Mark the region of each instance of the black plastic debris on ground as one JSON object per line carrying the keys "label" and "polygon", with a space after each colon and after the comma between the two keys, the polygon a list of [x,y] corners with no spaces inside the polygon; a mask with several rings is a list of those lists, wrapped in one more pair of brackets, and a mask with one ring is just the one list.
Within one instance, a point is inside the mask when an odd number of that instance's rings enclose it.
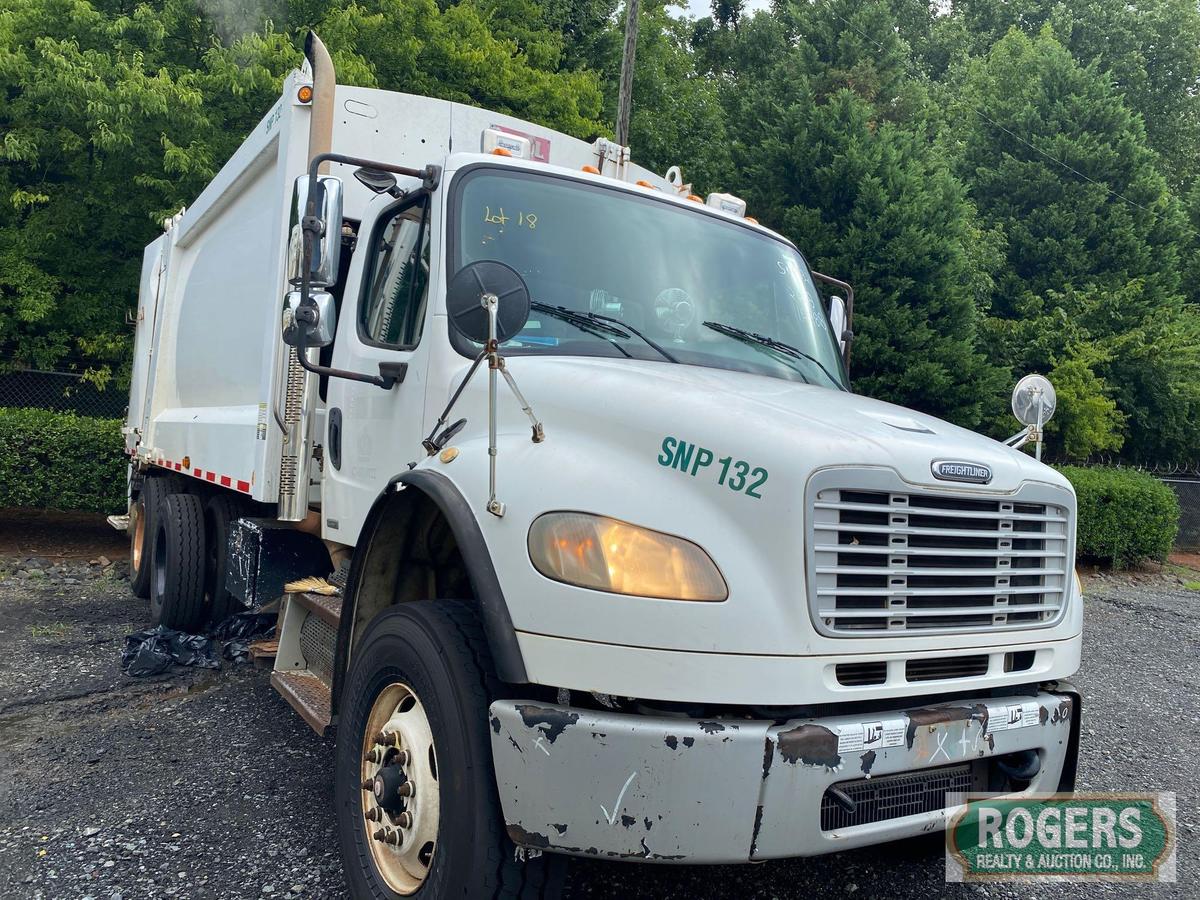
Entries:
{"label": "black plastic debris on ground", "polygon": [[218,668],[219,664],[214,652],[213,641],[206,636],[189,634],[159,625],[152,629],[137,632],[126,637],[122,660],[123,671],[130,676],[144,676],[162,673],[173,664],[206,668]]}
{"label": "black plastic debris on ground", "polygon": [[216,625],[209,635],[191,635],[162,625],[126,636],[121,665],[125,673],[131,676],[145,676],[159,674],[167,670],[172,664],[205,668],[216,668],[220,666],[215,647],[216,642],[222,642],[221,656],[237,664],[248,660],[250,642],[274,636],[277,618],[277,612],[264,613],[247,611],[234,614]]}
{"label": "black plastic debris on ground", "polygon": [[221,653],[225,659],[238,663],[246,662],[249,658],[249,646],[251,642],[274,637],[278,612],[262,613],[253,611],[238,612],[219,623],[213,630],[214,637],[225,642]]}

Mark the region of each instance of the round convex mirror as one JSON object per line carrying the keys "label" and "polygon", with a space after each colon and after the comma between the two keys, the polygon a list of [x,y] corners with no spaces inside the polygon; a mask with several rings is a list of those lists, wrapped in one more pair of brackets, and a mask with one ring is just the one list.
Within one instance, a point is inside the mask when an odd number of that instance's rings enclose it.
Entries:
{"label": "round convex mirror", "polygon": [[499,261],[482,260],[465,265],[451,278],[447,290],[446,303],[449,322],[456,332],[473,343],[484,344],[488,338],[488,312],[482,301],[488,293],[497,296],[497,310],[496,337],[500,344],[521,332],[529,317],[531,300],[527,286],[521,275],[511,267]]}
{"label": "round convex mirror", "polygon": [[1040,401],[1040,420],[1043,425],[1051,419],[1056,409],[1056,392],[1050,381],[1042,375],[1032,374],[1021,379],[1015,387],[1012,398],[1012,409],[1016,418],[1024,425],[1037,425],[1039,421],[1039,399]]}

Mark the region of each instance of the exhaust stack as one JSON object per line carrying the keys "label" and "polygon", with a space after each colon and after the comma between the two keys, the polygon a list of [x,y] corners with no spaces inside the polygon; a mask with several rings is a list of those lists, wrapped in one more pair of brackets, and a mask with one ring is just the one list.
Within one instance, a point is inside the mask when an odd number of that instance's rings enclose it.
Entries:
{"label": "exhaust stack", "polygon": [[[306,371],[296,346],[288,349],[283,404],[283,418],[284,441],[279,480],[277,516],[281,521],[300,522],[308,517],[309,469],[311,454],[310,436],[312,415],[311,402],[316,389],[316,378]],[[318,155],[331,152],[336,81],[332,60],[326,47],[315,33],[310,31],[305,43],[305,53],[313,78],[313,96],[311,104],[308,167]],[[316,364],[318,351],[305,349],[304,353],[311,353],[310,362]],[[319,169],[321,175],[328,174],[329,162],[322,162]]]}
{"label": "exhaust stack", "polygon": [[[331,57],[326,47],[314,31],[310,31],[305,42],[305,54],[313,74],[313,100],[311,106],[309,149],[309,162],[319,154],[331,152],[336,84],[336,75]],[[323,162],[320,167],[319,174],[328,174],[329,162]]]}

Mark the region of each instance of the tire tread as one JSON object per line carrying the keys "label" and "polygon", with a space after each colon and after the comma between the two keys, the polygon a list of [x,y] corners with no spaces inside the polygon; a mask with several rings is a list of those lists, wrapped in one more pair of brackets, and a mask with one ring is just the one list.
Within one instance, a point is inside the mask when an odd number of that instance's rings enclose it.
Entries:
{"label": "tire tread", "polygon": [[162,504],[162,514],[159,528],[166,530],[166,584],[158,623],[187,632],[192,632],[203,624],[205,609],[204,584],[204,521],[202,500],[196,495],[177,493],[166,496]]}
{"label": "tire tread", "polygon": [[[467,739],[474,744],[473,757],[486,760],[490,771],[492,752],[486,722],[491,699],[502,696],[504,685],[496,675],[489,648],[474,606],[462,600],[441,599],[414,603],[433,632],[442,631],[446,637],[438,643],[446,665],[464,676],[456,683],[460,707],[465,718],[478,720],[481,727],[468,733]],[[505,829],[497,789],[492,777],[486,808],[480,808],[474,823],[486,834],[486,863],[480,867],[472,897],[502,898],[506,900],[538,900],[560,896],[564,885],[567,860],[553,853],[521,863],[516,860],[515,848]],[[366,645],[375,626],[371,625],[364,634],[362,645]],[[379,615],[386,615],[398,609],[394,605]]]}

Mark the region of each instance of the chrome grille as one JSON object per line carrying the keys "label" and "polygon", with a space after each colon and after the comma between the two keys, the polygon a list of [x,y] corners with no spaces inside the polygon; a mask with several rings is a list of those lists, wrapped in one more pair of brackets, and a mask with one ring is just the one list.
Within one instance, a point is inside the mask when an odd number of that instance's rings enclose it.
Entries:
{"label": "chrome grille", "polygon": [[[921,634],[1042,627],[1058,620],[1067,597],[1071,546],[1069,494],[1047,485],[1033,485],[1015,496],[968,495],[894,488],[879,471],[863,475],[863,488],[815,485],[811,497],[809,576],[811,606],[818,629],[826,634],[848,636]],[[847,470],[831,470],[845,480]]]}

